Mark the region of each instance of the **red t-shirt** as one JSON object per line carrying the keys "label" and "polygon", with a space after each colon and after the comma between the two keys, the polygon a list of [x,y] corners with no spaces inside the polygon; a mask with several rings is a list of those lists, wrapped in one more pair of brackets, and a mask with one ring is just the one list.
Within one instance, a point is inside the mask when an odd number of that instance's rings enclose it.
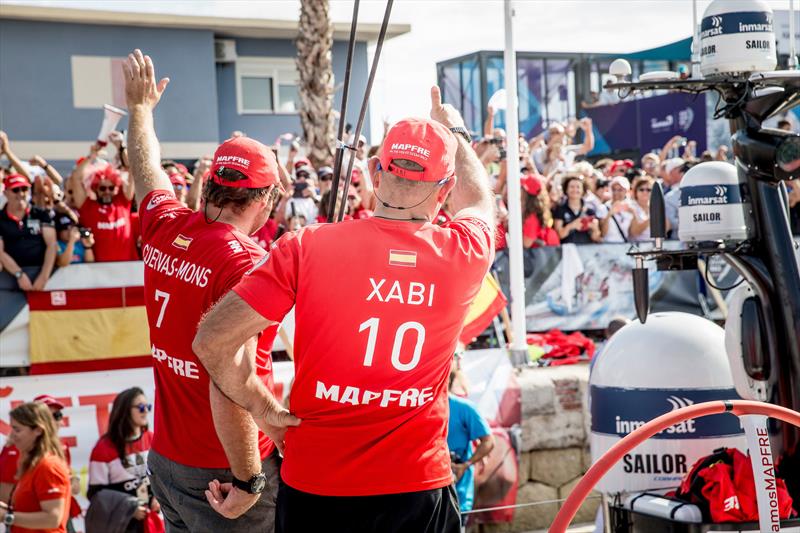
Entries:
{"label": "red t-shirt", "polygon": [[[229,224],[218,222],[208,224],[203,213],[192,211],[179,202],[171,191],[157,190],[150,193],[143,199],[140,211],[143,245],[145,303],[148,317],[155,382],[155,410],[153,450],[171,460],[187,466],[202,468],[228,468],[229,464],[214,427],[209,400],[209,376],[191,347],[201,317],[237,283],[266,253],[248,237]],[[264,331],[259,342],[259,374],[271,387],[272,381],[270,350],[277,330],[275,326]],[[260,445],[263,458],[273,450],[273,443],[261,434]]]}
{"label": "red t-shirt", "polygon": [[281,479],[295,489],[320,495],[353,496],[408,492],[440,488],[453,482],[446,440],[448,411],[447,382],[457,340],[469,308],[493,259],[492,228],[476,218],[460,218],[442,225],[420,224],[374,218],[343,223],[310,226],[278,239],[264,265],[244,277],[234,291],[265,318],[277,322],[295,305],[295,379],[291,394],[291,409],[303,422],[288,431]]}
{"label": "red t-shirt", "polygon": [[14,525],[10,528],[12,533],[66,533],[66,525],[69,515],[71,487],[68,467],[65,461],[51,455],[45,455],[35,466],[24,473],[17,484],[12,497],[12,506],[17,513],[42,511],[41,502],[56,499],[64,499],[64,508],[59,527],[47,529],[30,529]]}
{"label": "red t-shirt", "polygon": [[269,247],[274,240],[279,227],[277,221],[273,218],[269,218],[263,226],[251,236],[252,240],[261,247],[265,249]]}
{"label": "red t-shirt", "polygon": [[[556,232],[553,228],[547,228],[542,226],[536,214],[531,214],[523,221],[523,236],[534,240],[531,248],[537,248],[541,246],[557,246],[561,243]],[[545,243],[536,242],[537,240]]]}
{"label": "red t-shirt", "polygon": [[19,457],[19,450],[12,444],[5,444],[0,452],[0,483],[6,483],[13,484],[16,480],[16,474]]}
{"label": "red t-shirt", "polygon": [[95,260],[99,262],[136,260],[135,238],[131,220],[131,202],[120,192],[113,199],[111,204],[102,204],[88,197],[79,210],[80,224],[91,229],[95,240],[94,250]]}

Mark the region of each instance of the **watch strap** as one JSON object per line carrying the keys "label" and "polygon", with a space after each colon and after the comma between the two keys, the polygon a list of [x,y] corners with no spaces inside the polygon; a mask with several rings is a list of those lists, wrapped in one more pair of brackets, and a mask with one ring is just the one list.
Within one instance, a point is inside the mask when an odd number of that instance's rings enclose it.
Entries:
{"label": "watch strap", "polygon": [[260,473],[253,476],[247,481],[241,480],[234,476],[232,478],[232,485],[237,488],[241,490],[250,494],[260,494],[263,490],[265,483],[262,483],[261,490],[256,490],[258,485],[257,481],[266,479],[263,473]]}
{"label": "watch strap", "polygon": [[448,129],[455,134],[461,135],[467,142],[467,143],[471,144],[472,140],[471,136],[466,128],[462,127],[453,127]]}

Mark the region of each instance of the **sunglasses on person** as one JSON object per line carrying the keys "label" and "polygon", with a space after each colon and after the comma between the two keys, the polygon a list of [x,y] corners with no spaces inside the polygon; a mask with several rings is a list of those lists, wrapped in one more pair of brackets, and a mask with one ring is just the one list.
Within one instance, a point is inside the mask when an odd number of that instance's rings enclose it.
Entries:
{"label": "sunglasses on person", "polygon": [[14,193],[17,194],[26,194],[30,191],[30,187],[17,187],[9,189]]}
{"label": "sunglasses on person", "polygon": [[53,411],[52,415],[55,421],[58,422],[62,420],[63,418],[63,414],[61,410],[59,410],[54,412]]}
{"label": "sunglasses on person", "polygon": [[637,192],[646,192],[650,193],[652,192],[652,188],[640,187],[641,188],[637,188]]}
{"label": "sunglasses on person", "polygon": [[332,181],[333,177],[332,175],[322,175],[324,176],[319,176],[319,180],[324,182],[327,181]]}
{"label": "sunglasses on person", "polygon": [[180,184],[174,184],[173,187],[174,190],[180,191],[184,189],[184,186]]}
{"label": "sunglasses on person", "polygon": [[98,185],[97,190],[100,192],[112,192],[115,188],[115,186],[101,186],[103,185],[99,186]]}
{"label": "sunglasses on person", "polygon": [[144,413],[152,411],[152,404],[142,403],[140,403],[133,406],[135,408],[137,408],[140,413]]}

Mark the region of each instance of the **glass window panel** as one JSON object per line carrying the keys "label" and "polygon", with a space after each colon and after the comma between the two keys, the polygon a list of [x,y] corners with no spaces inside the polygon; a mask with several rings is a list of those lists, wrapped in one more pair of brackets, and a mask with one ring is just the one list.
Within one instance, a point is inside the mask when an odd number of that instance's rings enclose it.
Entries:
{"label": "glass window panel", "polygon": [[297,85],[281,84],[279,86],[279,97],[278,110],[281,112],[294,112],[298,110],[300,105],[299,100],[299,93]]}
{"label": "glass window panel", "polygon": [[526,138],[531,138],[542,131],[543,108],[543,83],[544,61],[540,59],[518,59],[517,63],[518,69],[519,130]]}
{"label": "glass window panel", "polygon": [[571,61],[564,59],[548,59],[546,62],[546,98],[547,102],[546,115],[549,122],[565,122],[569,115],[569,91],[568,87],[569,81],[567,75],[570,69]]}
{"label": "glass window panel", "polygon": [[253,77],[243,76],[241,79],[242,109],[245,111],[272,111],[273,107],[272,103],[273,99],[272,94],[272,77]]}

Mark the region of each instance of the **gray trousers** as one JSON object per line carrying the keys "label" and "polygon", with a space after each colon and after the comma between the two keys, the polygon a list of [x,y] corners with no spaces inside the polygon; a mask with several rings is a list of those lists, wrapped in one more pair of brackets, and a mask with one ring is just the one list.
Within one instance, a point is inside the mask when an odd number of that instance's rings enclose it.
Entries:
{"label": "gray trousers", "polygon": [[161,510],[165,518],[167,533],[217,533],[223,531],[227,533],[273,533],[274,526],[277,492],[279,480],[279,457],[276,451],[264,459],[262,466],[267,479],[267,485],[259,500],[247,513],[235,520],[228,519],[220,515],[210,506],[204,495],[210,481],[217,479],[222,483],[232,481],[231,469],[206,469],[189,467],[170,460],[150,449],[148,456],[148,472],[154,494],[161,506]]}

